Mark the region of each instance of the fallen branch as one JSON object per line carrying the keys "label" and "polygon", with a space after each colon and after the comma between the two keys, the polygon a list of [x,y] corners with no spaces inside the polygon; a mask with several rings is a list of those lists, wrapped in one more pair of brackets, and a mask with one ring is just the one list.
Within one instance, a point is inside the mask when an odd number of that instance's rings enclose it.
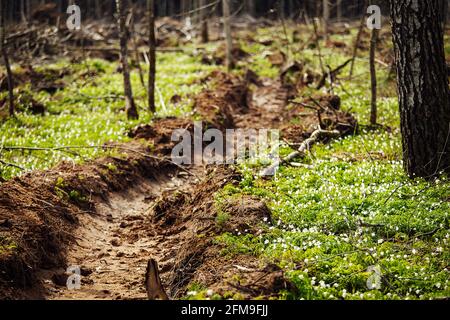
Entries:
{"label": "fallen branch", "polygon": [[86,94],[80,93],[79,93],[82,97],[87,98],[93,100],[122,100],[125,98],[122,96],[114,94],[101,96],[91,96]]}
{"label": "fallen branch", "polygon": [[273,164],[260,172],[260,176],[273,176],[279,166],[286,163],[290,163],[290,162],[298,157],[304,157],[306,151],[310,149],[313,144],[317,142],[320,137],[325,136],[337,136],[341,133],[336,130],[331,131],[323,130],[319,128],[311,134],[311,136],[302,143],[298,149],[298,150],[293,152],[283,159],[279,159]]}
{"label": "fallen branch", "polygon": [[334,69],[329,71],[330,72],[324,72],[316,88],[318,90],[325,86],[327,77],[329,77],[331,82],[335,82],[333,81],[335,80],[337,75],[351,62],[354,60],[353,58],[346,61],[345,62]]}
{"label": "fallen branch", "polygon": [[2,164],[6,166],[17,168],[24,171],[25,169],[24,167],[17,165],[16,164],[7,162],[1,159],[0,160],[0,164]]}

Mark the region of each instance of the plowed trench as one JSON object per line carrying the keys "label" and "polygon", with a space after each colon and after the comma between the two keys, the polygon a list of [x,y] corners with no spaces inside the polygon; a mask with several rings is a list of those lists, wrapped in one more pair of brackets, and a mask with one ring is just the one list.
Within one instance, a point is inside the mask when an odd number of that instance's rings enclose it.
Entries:
{"label": "plowed trench", "polygon": [[[173,282],[175,260],[186,241],[200,228],[196,226],[189,228],[181,227],[175,232],[161,232],[152,226],[151,209],[162,194],[181,192],[191,193],[199,181],[206,179],[204,167],[191,168],[195,173],[195,177],[182,172],[167,174],[163,172],[154,179],[141,181],[125,192],[111,193],[107,202],[101,199],[96,199],[96,214],[83,214],[80,218],[80,226],[76,232],[76,243],[70,247],[67,253],[67,266],[80,266],[82,276],[81,289],[69,290],[66,286],[67,275],[63,269],[42,271],[40,277],[45,284],[47,299],[146,299],[146,293],[143,281],[147,262],[150,256],[159,262],[163,282],[172,282],[175,291],[180,289]],[[282,121],[281,115],[286,104],[286,92],[277,81],[269,81],[258,87],[252,98],[247,112],[232,117],[237,128],[277,128]],[[174,296],[177,292],[170,292]]]}

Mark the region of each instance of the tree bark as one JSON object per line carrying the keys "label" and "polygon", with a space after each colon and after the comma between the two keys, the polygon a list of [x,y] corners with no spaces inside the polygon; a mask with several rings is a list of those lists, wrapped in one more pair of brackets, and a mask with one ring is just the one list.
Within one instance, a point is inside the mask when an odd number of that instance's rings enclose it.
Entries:
{"label": "tree bark", "polygon": [[437,0],[390,0],[392,27],[397,67],[399,102],[400,108],[404,166],[409,176],[431,178],[443,171],[450,173],[450,96],[446,67],[444,47],[444,34],[442,26],[442,15],[439,10],[441,2]]}
{"label": "tree bark", "polygon": [[323,0],[323,15],[324,31],[326,39],[328,39],[329,33],[329,27],[330,13],[329,0]]}
{"label": "tree bark", "polygon": [[229,1],[231,0],[222,0],[223,6],[223,19],[224,27],[226,42],[226,62],[227,70],[230,71],[233,67],[232,46],[231,24],[230,17],[230,10]]}
{"label": "tree bark", "polygon": [[148,93],[148,99],[149,107],[150,111],[154,113],[156,111],[155,100],[155,93],[156,71],[156,46],[155,23],[155,13],[154,0],[148,0],[149,27],[149,70]]}
{"label": "tree bark", "polygon": [[246,0],[246,8],[249,15],[255,17],[256,15],[256,9],[254,0]]}
{"label": "tree bark", "polygon": [[120,57],[122,68],[124,83],[124,90],[126,105],[126,111],[128,119],[135,119],[139,118],[138,113],[133,97],[132,88],[130,78],[130,73],[128,61],[128,46],[127,48],[128,40],[128,36],[126,28],[126,21],[124,4],[122,0],[116,0],[116,7],[118,15],[120,51]]}
{"label": "tree bark", "polygon": [[342,22],[342,0],[337,0],[337,5],[336,3],[337,8],[336,10],[337,18],[337,22],[340,23]]}
{"label": "tree bark", "polygon": [[0,0],[0,53],[3,57],[4,62],[7,74],[8,89],[9,97],[9,113],[12,118],[15,112],[14,100],[13,83],[13,78],[7,53],[6,49],[4,45],[5,37],[4,14],[5,3],[4,0]]}
{"label": "tree bark", "polygon": [[208,22],[206,13],[206,9],[207,11],[209,9],[204,7],[208,4],[208,1],[206,0],[200,0],[200,13],[201,33],[201,37],[202,43],[208,43],[209,41]]}

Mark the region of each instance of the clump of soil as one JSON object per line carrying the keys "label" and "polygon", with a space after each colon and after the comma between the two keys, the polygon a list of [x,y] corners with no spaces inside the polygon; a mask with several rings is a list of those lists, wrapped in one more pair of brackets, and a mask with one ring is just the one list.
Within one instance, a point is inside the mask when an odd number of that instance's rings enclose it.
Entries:
{"label": "clump of soil", "polygon": [[[218,293],[234,292],[245,298],[274,295],[287,286],[288,282],[279,268],[273,265],[252,270],[257,257],[239,256],[233,258],[236,264],[252,271],[246,273],[245,280],[235,284],[231,279],[235,277],[236,273],[230,273],[225,271],[234,268],[230,263],[230,258],[225,259],[221,254],[223,247],[214,241],[215,237],[225,231],[234,232],[238,230],[250,233],[257,233],[257,227],[271,222],[271,212],[262,201],[254,197],[243,197],[230,202],[224,207],[224,211],[229,215],[229,219],[223,225],[219,225],[217,219],[218,214],[217,205],[214,200],[215,193],[229,183],[237,183],[240,179],[239,175],[228,167],[215,167],[208,172],[205,179],[201,182],[188,194],[168,194],[159,201],[157,206],[153,208],[152,217],[162,217],[163,223],[158,224],[156,232],[163,233],[167,236],[177,234],[177,238],[182,244],[171,264],[162,266],[163,271],[168,271],[163,274],[164,283],[172,298],[179,298],[186,294],[190,282],[199,282],[214,290]],[[170,225],[166,224],[166,217],[170,217]]]}
{"label": "clump of soil", "polygon": [[281,67],[284,63],[285,64],[286,59],[286,55],[281,51],[276,51],[272,53],[267,57],[273,66],[277,66]]}
{"label": "clump of soil", "polygon": [[178,129],[185,129],[192,133],[194,130],[194,125],[193,120],[181,118],[169,117],[167,118],[157,120],[152,124],[140,125],[131,130],[128,134],[129,137],[137,139],[143,139],[147,140],[151,143],[153,150],[162,155],[170,155],[174,146],[178,143],[172,141],[172,133]]}
{"label": "clump of soil", "polygon": [[270,210],[264,202],[257,198],[249,196],[244,196],[225,204],[223,211],[227,215],[226,219],[220,227],[224,232],[248,234],[247,233],[255,234],[259,232],[258,226],[262,223],[272,223],[271,214]]}
{"label": "clump of soil", "polygon": [[[30,83],[31,85],[31,90],[38,92],[41,91],[45,91],[53,95],[57,90],[64,88],[65,84],[62,79],[62,78],[68,74],[69,70],[55,70],[49,69],[42,71],[38,71],[34,70],[30,64],[22,70],[13,74],[13,81],[15,87]],[[8,90],[8,85],[7,78],[6,74],[1,73],[0,76],[0,91],[4,91]]]}
{"label": "clump of soil", "polygon": [[[206,77],[204,81],[210,82],[215,89],[209,90],[205,89],[195,97],[194,108],[194,112],[202,119],[203,125],[203,129],[214,128],[221,130],[229,129],[234,127],[234,114],[247,111],[247,102],[250,98],[251,94],[245,81],[236,76],[231,75],[218,71],[214,71]],[[191,119],[170,117],[163,119],[159,119],[150,125],[140,125],[132,130],[127,134],[132,138],[149,140],[153,145],[157,152],[166,155],[170,154],[173,148],[178,142],[171,142],[172,132],[177,129],[186,129],[192,134],[194,130],[194,121]]]}
{"label": "clump of soil", "polygon": [[152,219],[154,223],[158,224],[162,227],[167,227],[172,225],[176,222],[178,215],[176,214],[179,208],[185,204],[188,199],[187,194],[183,192],[170,190],[163,193],[157,201],[151,211],[152,215]]}
{"label": "clump of soil", "polygon": [[241,254],[232,257],[228,256],[219,256],[215,255],[213,259],[205,261],[197,271],[193,280],[199,283],[204,283],[214,294],[218,294],[225,298],[242,299],[251,299],[260,298],[264,299],[277,298],[282,291],[296,292],[297,289],[293,283],[287,279],[282,269],[273,263],[268,263],[255,256]]}

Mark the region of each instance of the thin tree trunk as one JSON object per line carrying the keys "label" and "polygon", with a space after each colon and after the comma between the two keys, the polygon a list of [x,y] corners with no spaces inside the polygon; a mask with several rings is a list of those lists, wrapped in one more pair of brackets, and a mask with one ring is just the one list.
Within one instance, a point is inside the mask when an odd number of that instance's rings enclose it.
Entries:
{"label": "thin tree trunk", "polygon": [[450,93],[446,69],[444,45],[444,33],[442,27],[442,17],[438,0],[395,0],[390,3],[391,8],[392,28],[396,60],[403,149],[404,165],[406,171],[410,177],[423,177],[430,178],[442,171],[450,173]]}
{"label": "thin tree trunk", "polygon": [[378,38],[379,31],[375,27],[372,31],[371,39],[370,52],[370,64],[371,86],[371,112],[370,121],[371,125],[377,125],[377,81],[375,61],[375,57]]}
{"label": "thin tree trunk", "polygon": [[137,33],[135,29],[135,13],[133,8],[132,11],[132,18],[130,23],[131,35],[133,43],[134,50],[136,63],[139,75],[139,78],[142,86],[146,91],[146,84],[144,78],[144,74],[143,70],[141,66],[141,59],[138,45],[137,40]]}
{"label": "thin tree trunk", "polygon": [[25,23],[27,22],[27,19],[25,9],[26,11],[25,7],[26,5],[25,0],[21,0],[20,5],[20,11],[22,22]]}
{"label": "thin tree trunk", "polygon": [[130,73],[128,61],[128,50],[127,46],[128,42],[127,36],[125,11],[124,4],[122,0],[116,0],[116,5],[117,9],[118,17],[120,44],[120,57],[122,68],[124,83],[124,90],[126,105],[126,111],[128,119],[135,119],[139,118],[138,113],[133,97],[132,88],[130,78]]}
{"label": "thin tree trunk", "polygon": [[102,0],[95,0],[95,12],[96,18],[100,19],[102,16],[102,6],[100,2]]}
{"label": "thin tree trunk", "polygon": [[342,0],[337,0],[337,19],[338,23],[341,23],[342,21]]}
{"label": "thin tree trunk", "polygon": [[148,102],[150,111],[154,113],[156,111],[155,100],[155,92],[156,70],[156,44],[155,27],[154,0],[147,0],[148,7],[149,21],[149,70],[148,93]]}
{"label": "thin tree trunk", "polygon": [[[356,59],[358,48],[360,43],[363,30],[365,24],[365,20],[366,18],[364,13],[361,18],[360,24],[356,39],[354,45],[352,58],[353,58],[350,69],[349,78],[351,80],[353,75],[354,67],[354,66]],[[368,3],[368,0],[365,1],[365,6],[363,7],[367,7]]]}
{"label": "thin tree trunk", "polygon": [[285,19],[285,9],[284,11],[285,4],[284,0],[278,0],[278,17],[283,20]]}
{"label": "thin tree trunk", "polygon": [[4,14],[4,8],[5,3],[4,0],[0,0],[0,53],[2,54],[5,66],[7,73],[7,77],[9,97],[9,113],[12,118],[15,112],[13,86],[13,78],[8,57],[6,49],[4,45],[5,37]]}
{"label": "thin tree trunk", "polygon": [[246,0],[246,7],[248,14],[254,17],[256,16],[256,9],[254,0]]}
{"label": "thin tree trunk", "polygon": [[201,31],[201,35],[202,43],[208,43],[209,41],[208,22],[206,13],[207,12],[205,11],[209,9],[203,8],[207,5],[208,1],[206,0],[201,0],[200,3],[200,15]]}
{"label": "thin tree trunk", "polygon": [[318,31],[317,22],[318,18],[314,18],[313,21],[313,27],[314,29],[316,46],[318,51],[319,61],[322,73],[323,74],[325,74],[325,68],[323,62],[321,50],[319,35]]}
{"label": "thin tree trunk", "polygon": [[226,42],[226,62],[227,70],[230,71],[233,67],[234,61],[233,63],[232,50],[232,38],[231,31],[230,10],[229,1],[231,0],[222,0],[223,6],[223,19],[224,27]]}
{"label": "thin tree trunk", "polygon": [[323,15],[324,31],[326,39],[328,39],[329,33],[329,27],[330,13],[329,0],[323,0]]}

